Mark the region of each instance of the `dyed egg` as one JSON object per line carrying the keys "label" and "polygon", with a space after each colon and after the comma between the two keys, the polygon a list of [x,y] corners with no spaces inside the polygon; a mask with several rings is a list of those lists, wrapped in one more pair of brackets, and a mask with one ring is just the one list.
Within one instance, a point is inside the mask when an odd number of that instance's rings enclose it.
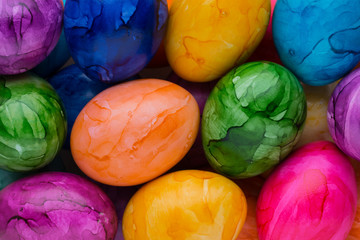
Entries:
{"label": "dyed egg", "polygon": [[[186,81],[180,78],[180,77],[173,73],[168,79],[170,81],[182,87],[191,93],[197,102],[199,106],[200,114],[200,118],[201,118],[206,101],[211,91],[217,82],[213,82],[215,81],[204,83],[199,83]],[[202,145],[201,134],[200,130],[197,135],[196,139],[193,145],[189,151],[183,159],[179,162],[175,168],[179,170],[182,169],[190,169],[197,168],[202,166],[207,165],[207,162]]]}
{"label": "dyed egg", "polygon": [[120,1],[114,0],[103,1],[101,0],[67,0],[65,8],[64,25],[66,38],[73,58],[75,62],[88,77],[95,80],[100,80],[106,82],[119,82],[133,76],[146,66],[157,50],[165,33],[168,11],[166,2],[159,0],[137,0],[139,1],[125,0]]}
{"label": "dyed egg", "polygon": [[260,61],[265,61],[263,60],[274,62],[280,64],[281,64],[281,61],[274,44],[272,30],[272,19],[273,13],[277,0],[271,0],[271,14],[269,23],[264,37],[254,52],[247,61],[247,62]]}
{"label": "dyed egg", "polygon": [[63,16],[63,6],[61,0],[13,0],[9,1],[0,1],[0,37],[1,41],[0,54],[0,75],[10,75],[22,73],[33,68],[45,59],[55,47],[60,36]]}
{"label": "dyed egg", "polygon": [[35,75],[26,73],[21,75],[4,77],[0,77],[0,168],[13,171],[28,171],[38,169],[46,165],[52,161],[60,149],[66,137],[66,119],[64,109],[61,100],[49,83]]}
{"label": "dyed egg", "polygon": [[132,197],[125,210],[123,221],[123,231],[125,240],[162,239],[206,239],[210,240],[215,239],[229,240],[236,239],[245,221],[247,208],[245,196],[239,187],[235,183],[224,177],[214,173],[204,171],[192,170],[187,170],[168,174],[153,181],[144,186]]}
{"label": "dyed egg", "polygon": [[0,239],[52,239],[56,240],[65,239],[86,239],[91,240],[100,239],[109,240],[114,238],[117,227],[117,219],[115,210],[113,204],[100,188],[88,181],[76,175],[65,173],[52,172],[40,174],[19,180],[4,188],[0,193],[0,209],[2,209],[0,221]]}
{"label": "dyed egg", "polygon": [[[33,69],[33,72],[40,76],[44,78],[48,78],[49,77],[61,68],[68,60],[71,57],[69,48],[68,48],[65,37],[64,31],[62,30],[59,41],[58,42],[54,49],[46,59]],[[66,1],[64,0],[63,0],[64,6]]]}
{"label": "dyed egg", "polygon": [[251,62],[243,65],[231,71],[219,81],[210,95],[205,106],[202,121],[202,140],[205,153],[212,167],[217,171],[230,177],[243,178],[259,175],[277,164],[289,154],[301,135],[306,116],[306,102],[303,90],[299,82],[293,74],[282,66],[269,62]]}
{"label": "dyed egg", "polygon": [[360,60],[360,47],[359,43],[360,35],[360,20],[358,12],[353,9],[360,9],[360,1],[356,0],[346,0],[342,1],[332,0],[295,0],[291,1],[283,0],[278,0],[274,11],[273,26],[273,31],[274,41],[282,62],[289,69],[303,82],[310,85],[326,85],[339,79],[349,72]]}
{"label": "dyed egg", "polygon": [[300,147],[308,143],[316,141],[323,140],[332,141],[327,122],[327,113],[328,103],[330,98],[333,91],[336,86],[336,83],[332,83],[332,84],[324,86],[311,86],[305,85],[303,86],[306,97],[307,105],[307,116],[305,122],[304,129],[299,141],[294,148]]}
{"label": "dyed egg", "polygon": [[360,140],[359,142],[360,128],[359,122],[360,116],[360,105],[357,101],[360,97],[360,69],[357,69],[342,79],[335,89],[331,97],[328,107],[328,111],[327,115],[329,131],[334,141],[343,152],[352,157],[360,161]]}
{"label": "dyed egg", "polygon": [[357,195],[355,173],[350,163],[346,157],[332,142],[322,141],[308,144],[296,151],[282,164],[275,170],[265,183],[260,194],[257,205],[257,222],[260,240],[265,239],[291,239],[295,240],[314,239],[346,239],[349,232],[355,216],[357,201]]}
{"label": "dyed egg", "polygon": [[270,0],[245,0],[241,1],[233,0],[227,0],[220,3],[216,0],[203,1],[183,0],[179,0],[173,2],[169,15],[169,24],[165,39],[165,49],[169,63],[172,68],[179,76],[188,81],[201,82],[211,81],[220,77],[227,73],[231,68],[245,61],[252,53],[260,42],[264,35],[268,24],[271,7]]}
{"label": "dyed egg", "polygon": [[59,95],[63,102],[66,111],[67,123],[67,132],[69,133],[66,138],[65,147],[70,148],[70,134],[74,123],[78,115],[85,105],[94,97],[99,93],[107,88],[111,86],[111,85],[97,81],[92,80],[85,75],[76,65],[71,65],[61,71],[51,78],[49,80],[50,83],[54,88]]}
{"label": "dyed egg", "polygon": [[147,79],[128,82],[112,87],[102,92],[90,101],[80,113],[74,124],[70,139],[71,149],[74,159],[81,170],[92,179],[109,185],[124,186],[140,184],[157,177],[171,168],[183,158],[194,142],[198,131],[199,121],[199,110],[196,101],[191,94],[179,86],[168,81],[153,79]]}

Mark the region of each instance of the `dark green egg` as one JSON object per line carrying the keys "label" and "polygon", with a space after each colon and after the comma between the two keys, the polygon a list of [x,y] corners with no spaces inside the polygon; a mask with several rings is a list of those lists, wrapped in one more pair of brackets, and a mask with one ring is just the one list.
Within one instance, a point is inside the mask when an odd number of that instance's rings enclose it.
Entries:
{"label": "dark green egg", "polygon": [[269,62],[252,62],[240,66],[231,71],[219,81],[211,93],[206,103],[202,120],[202,137],[204,150],[209,162],[214,169],[223,174],[235,178],[244,178],[259,175],[277,164],[289,154],[300,137],[306,117],[306,101],[302,86],[293,74],[285,68],[277,64]]}
{"label": "dark green egg", "polygon": [[0,168],[11,171],[25,172],[41,168],[51,162],[61,148],[66,136],[66,119],[64,109],[61,100],[55,91],[48,82],[37,76],[29,73],[15,76],[0,76]]}

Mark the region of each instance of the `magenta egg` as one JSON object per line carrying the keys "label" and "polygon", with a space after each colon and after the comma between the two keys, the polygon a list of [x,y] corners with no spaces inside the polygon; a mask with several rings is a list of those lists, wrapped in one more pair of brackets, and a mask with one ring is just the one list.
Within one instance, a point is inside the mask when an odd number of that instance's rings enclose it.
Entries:
{"label": "magenta egg", "polygon": [[357,202],[357,197],[356,182],[354,170],[346,157],[333,143],[325,141],[321,141],[308,144],[296,151],[285,160],[270,176],[265,183],[260,194],[257,205],[257,224],[260,240],[268,239],[295,240],[319,239],[334,240],[346,239],[355,217]]}
{"label": "magenta egg", "polygon": [[79,176],[69,173],[49,172],[31,176],[17,181],[9,185],[0,192],[0,239],[32,239],[69,240],[76,239],[97,240],[101,239],[106,240],[114,239],[117,228],[117,218],[113,203],[103,191],[94,184]]}

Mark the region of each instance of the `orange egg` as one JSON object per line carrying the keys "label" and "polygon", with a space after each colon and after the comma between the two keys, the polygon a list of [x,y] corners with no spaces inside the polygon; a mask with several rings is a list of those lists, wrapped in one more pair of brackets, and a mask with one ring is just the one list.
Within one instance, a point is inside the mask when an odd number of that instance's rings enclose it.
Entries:
{"label": "orange egg", "polygon": [[357,209],[354,222],[353,223],[352,227],[349,234],[347,238],[347,240],[356,240],[360,239],[360,162],[356,160],[352,159],[351,158],[351,162],[354,168],[356,175],[357,188],[358,194],[357,205]]}
{"label": "orange egg", "polygon": [[124,83],[107,89],[95,97],[86,105],[77,118],[72,130],[70,144],[73,157],[80,169],[87,175],[97,181],[106,184],[118,186],[127,186],[140,184],[148,181],[162,174],[179,162],[191,147],[197,135],[199,123],[199,109],[195,99],[189,92],[177,85],[167,81],[154,79],[143,79]]}
{"label": "orange egg", "polygon": [[232,181],[218,174],[206,171],[190,170],[186,170],[168,174],[153,181],[142,187],[130,200],[125,210],[123,218],[123,231],[125,240],[188,240],[192,239],[196,240],[200,239],[215,240],[235,240],[241,229],[244,223],[247,209],[245,196],[239,187]]}

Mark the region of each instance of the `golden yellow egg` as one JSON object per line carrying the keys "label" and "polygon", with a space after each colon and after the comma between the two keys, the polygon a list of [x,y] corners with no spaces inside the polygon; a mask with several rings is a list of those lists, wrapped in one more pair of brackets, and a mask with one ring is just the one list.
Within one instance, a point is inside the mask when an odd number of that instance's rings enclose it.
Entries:
{"label": "golden yellow egg", "polygon": [[168,30],[165,38],[165,49],[168,60],[172,68],[178,75],[186,80],[197,82],[206,82],[219,78],[227,72],[233,67],[243,62],[251,55],[262,39],[265,33],[269,20],[271,7],[270,0],[209,0],[205,1],[185,0],[178,0],[173,2],[172,6],[169,13]]}
{"label": "golden yellow egg", "polygon": [[125,210],[123,218],[123,232],[125,240],[187,240],[194,239],[199,240],[203,239],[210,240],[231,240],[236,239],[244,224],[247,212],[246,199],[241,189],[232,181],[220,175],[211,172],[196,170],[186,170],[168,174],[149,183],[142,187],[130,200]]}

